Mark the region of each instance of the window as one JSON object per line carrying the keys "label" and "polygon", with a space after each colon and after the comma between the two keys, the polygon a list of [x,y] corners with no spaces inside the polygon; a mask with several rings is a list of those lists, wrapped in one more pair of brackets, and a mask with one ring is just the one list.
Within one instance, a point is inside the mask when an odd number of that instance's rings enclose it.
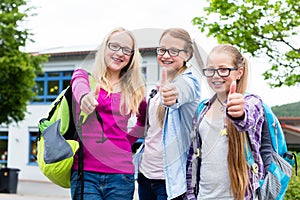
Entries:
{"label": "window", "polygon": [[46,72],[40,75],[36,78],[36,84],[34,88],[33,87],[33,91],[37,94],[33,100],[33,103],[50,103],[55,100],[55,99],[60,93],[60,92],[68,86],[72,77],[72,75],[73,71],[59,71],[55,72]]}
{"label": "window", "polygon": [[29,164],[33,165],[37,165],[36,160],[37,154],[37,150],[36,139],[38,135],[38,131],[29,131],[29,155],[28,153],[29,157]]}
{"label": "window", "polygon": [[8,153],[7,151],[8,147],[8,132],[6,131],[0,131],[0,157],[1,155],[0,162],[0,168],[3,167],[7,167],[7,163]]}
{"label": "window", "polygon": [[148,62],[147,61],[143,61],[141,69],[142,73],[144,75],[145,81],[147,78],[147,66]]}

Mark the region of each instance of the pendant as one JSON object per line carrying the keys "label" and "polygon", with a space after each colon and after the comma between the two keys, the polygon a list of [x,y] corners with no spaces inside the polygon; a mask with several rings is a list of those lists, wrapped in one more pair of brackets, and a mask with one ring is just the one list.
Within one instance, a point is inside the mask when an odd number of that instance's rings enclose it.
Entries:
{"label": "pendant", "polygon": [[220,130],[220,136],[228,135],[227,132],[226,128],[224,128]]}
{"label": "pendant", "polygon": [[221,112],[223,113],[225,110],[224,106],[221,106],[220,109]]}

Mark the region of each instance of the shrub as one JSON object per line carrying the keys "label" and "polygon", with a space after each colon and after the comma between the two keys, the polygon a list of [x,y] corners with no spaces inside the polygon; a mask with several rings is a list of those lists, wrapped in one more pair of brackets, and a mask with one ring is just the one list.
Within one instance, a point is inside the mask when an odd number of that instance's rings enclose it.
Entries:
{"label": "shrub", "polygon": [[[285,196],[284,200],[300,200],[300,176],[299,172],[300,170],[298,170],[298,174],[296,177],[295,167],[293,167],[293,174],[289,183]],[[300,152],[298,153],[295,152],[295,155],[296,153],[298,164],[300,160]]]}

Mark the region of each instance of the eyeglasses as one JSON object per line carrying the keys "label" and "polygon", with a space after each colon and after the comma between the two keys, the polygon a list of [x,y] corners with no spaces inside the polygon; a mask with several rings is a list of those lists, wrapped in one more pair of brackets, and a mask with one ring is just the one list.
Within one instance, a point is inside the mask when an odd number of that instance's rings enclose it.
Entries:
{"label": "eyeglasses", "polygon": [[128,56],[131,56],[134,52],[135,51],[127,47],[121,47],[119,44],[115,43],[108,43],[108,48],[111,50],[116,52],[120,50],[121,49],[123,53],[124,54]]}
{"label": "eyeglasses", "polygon": [[220,77],[228,77],[230,75],[231,71],[239,69],[237,68],[239,67],[235,67],[233,68],[217,68],[219,69],[207,68],[203,69],[203,72],[204,76],[209,77],[213,77],[215,74],[216,71],[217,73]]}
{"label": "eyeglasses", "polygon": [[157,54],[161,56],[163,56],[167,51],[168,53],[171,57],[175,57],[178,56],[181,51],[187,52],[185,51],[187,50],[172,48],[168,49],[159,47],[156,49]]}

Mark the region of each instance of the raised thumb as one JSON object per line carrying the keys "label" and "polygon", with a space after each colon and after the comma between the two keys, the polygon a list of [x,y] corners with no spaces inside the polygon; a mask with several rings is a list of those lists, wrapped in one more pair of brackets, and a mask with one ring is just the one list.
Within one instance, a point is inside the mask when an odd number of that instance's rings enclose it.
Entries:
{"label": "raised thumb", "polygon": [[232,94],[236,92],[236,81],[232,81],[231,86],[230,84],[230,89],[229,94]]}
{"label": "raised thumb", "polygon": [[97,84],[96,85],[94,93],[95,98],[97,99],[98,96],[100,92],[100,84],[99,83]]}
{"label": "raised thumb", "polygon": [[168,77],[167,74],[167,70],[164,66],[162,69],[161,83],[161,87],[162,86],[166,85]]}

